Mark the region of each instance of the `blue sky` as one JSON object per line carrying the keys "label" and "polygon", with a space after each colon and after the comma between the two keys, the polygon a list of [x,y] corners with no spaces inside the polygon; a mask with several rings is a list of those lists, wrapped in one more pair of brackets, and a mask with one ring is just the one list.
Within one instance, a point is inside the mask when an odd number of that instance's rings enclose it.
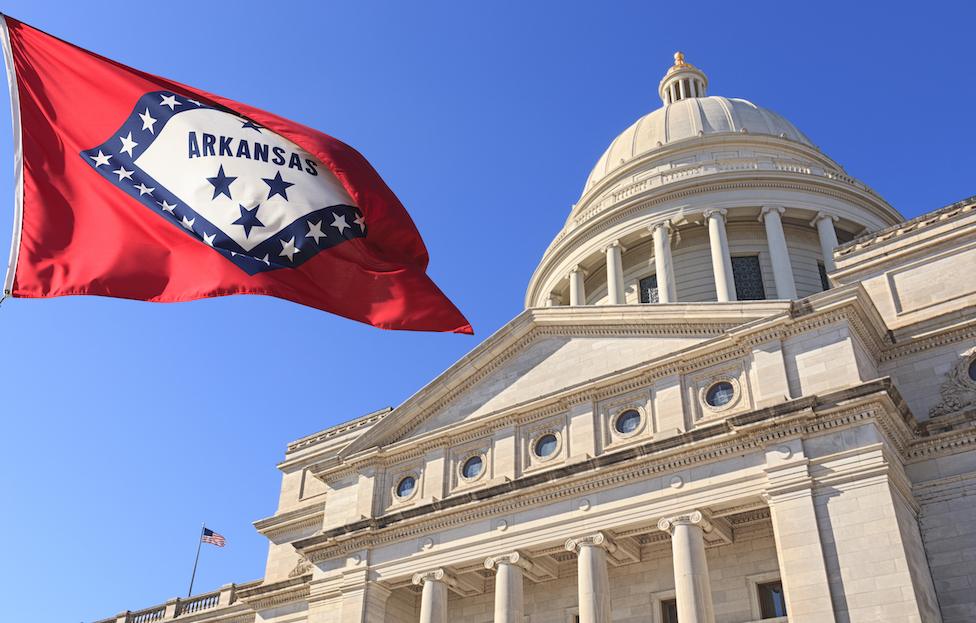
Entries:
{"label": "blue sky", "polygon": [[[711,94],[745,98],[785,115],[853,175],[868,183],[908,218],[975,193],[974,164],[972,5],[931,2],[912,10],[890,3],[675,3],[629,2],[368,3],[48,2],[8,0],[2,10],[41,29],[130,65],[264,108],[327,132],[355,146],[373,163],[411,212],[431,252],[430,274],[473,322],[477,336],[385,332],[286,302],[260,297],[237,297],[168,305],[82,297],[47,300],[7,300],[0,308],[0,489],[3,495],[0,532],[5,537],[0,582],[9,592],[0,619],[61,622],[90,621],[185,594],[201,521],[228,537],[226,549],[204,548],[197,580],[199,591],[262,577],[267,544],[250,523],[274,513],[279,479],[275,468],[288,441],[387,405],[396,405],[519,312],[530,273],[577,198],[589,169],[616,134],[660,104],[655,89],[677,48],[709,75]],[[12,196],[9,124],[0,128],[0,198]],[[11,216],[9,198],[0,205],[0,245],[6,254]],[[263,369],[261,360],[289,363]]]}

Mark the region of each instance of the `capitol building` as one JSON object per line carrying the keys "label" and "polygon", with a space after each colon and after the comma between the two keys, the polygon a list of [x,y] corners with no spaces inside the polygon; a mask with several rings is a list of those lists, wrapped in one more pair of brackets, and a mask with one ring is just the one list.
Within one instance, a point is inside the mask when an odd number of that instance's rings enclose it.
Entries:
{"label": "capitol building", "polygon": [[657,88],[662,104],[618,135],[595,164],[561,230],[543,255],[526,289],[525,310],[397,408],[377,411],[290,443],[279,466],[283,482],[276,513],[253,523],[270,544],[264,578],[122,613],[99,623],[741,623],[767,621],[798,623],[972,623],[976,612],[976,197],[907,221],[863,181],[853,178],[787,119],[747,100],[710,95],[707,75],[678,54]]}

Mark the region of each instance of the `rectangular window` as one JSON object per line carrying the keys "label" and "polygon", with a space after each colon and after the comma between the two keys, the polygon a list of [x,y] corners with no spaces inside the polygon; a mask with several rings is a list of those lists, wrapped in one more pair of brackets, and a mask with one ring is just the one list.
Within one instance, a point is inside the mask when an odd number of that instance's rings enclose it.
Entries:
{"label": "rectangular window", "polygon": [[826,291],[830,289],[830,285],[825,266],[822,262],[818,262],[818,269],[821,283],[823,291]]}
{"label": "rectangular window", "polygon": [[661,600],[661,619],[662,623],[678,623],[677,608],[677,604],[676,599]]}
{"label": "rectangular window", "polygon": [[766,300],[759,260],[757,255],[750,256],[733,256],[731,260],[733,272],[733,276],[737,299],[741,301],[746,300]]}
{"label": "rectangular window", "polygon": [[640,303],[659,303],[658,284],[656,274],[640,279],[639,283]]}
{"label": "rectangular window", "polygon": [[782,617],[787,616],[787,612],[785,602],[785,598],[781,581],[774,581],[756,585],[757,587],[761,617],[763,619]]}

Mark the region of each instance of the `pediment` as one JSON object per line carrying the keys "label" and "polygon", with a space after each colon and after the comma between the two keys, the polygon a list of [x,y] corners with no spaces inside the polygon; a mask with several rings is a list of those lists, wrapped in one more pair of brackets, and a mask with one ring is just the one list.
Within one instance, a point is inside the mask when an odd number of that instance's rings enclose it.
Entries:
{"label": "pediment", "polygon": [[744,323],[787,312],[788,303],[770,303],[744,305],[707,303],[659,306],[595,307],[529,309],[511,321],[399,407],[341,454],[348,455],[374,447],[380,447],[486,417],[499,412],[674,353],[722,335],[726,331]]}

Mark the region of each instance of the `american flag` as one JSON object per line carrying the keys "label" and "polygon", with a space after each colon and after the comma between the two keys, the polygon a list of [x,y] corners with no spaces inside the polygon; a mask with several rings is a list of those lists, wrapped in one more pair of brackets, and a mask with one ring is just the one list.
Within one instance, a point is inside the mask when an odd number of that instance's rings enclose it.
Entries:
{"label": "american flag", "polygon": [[210,529],[204,528],[202,533],[201,540],[202,542],[212,544],[219,547],[224,547],[226,543],[225,538],[221,535]]}

